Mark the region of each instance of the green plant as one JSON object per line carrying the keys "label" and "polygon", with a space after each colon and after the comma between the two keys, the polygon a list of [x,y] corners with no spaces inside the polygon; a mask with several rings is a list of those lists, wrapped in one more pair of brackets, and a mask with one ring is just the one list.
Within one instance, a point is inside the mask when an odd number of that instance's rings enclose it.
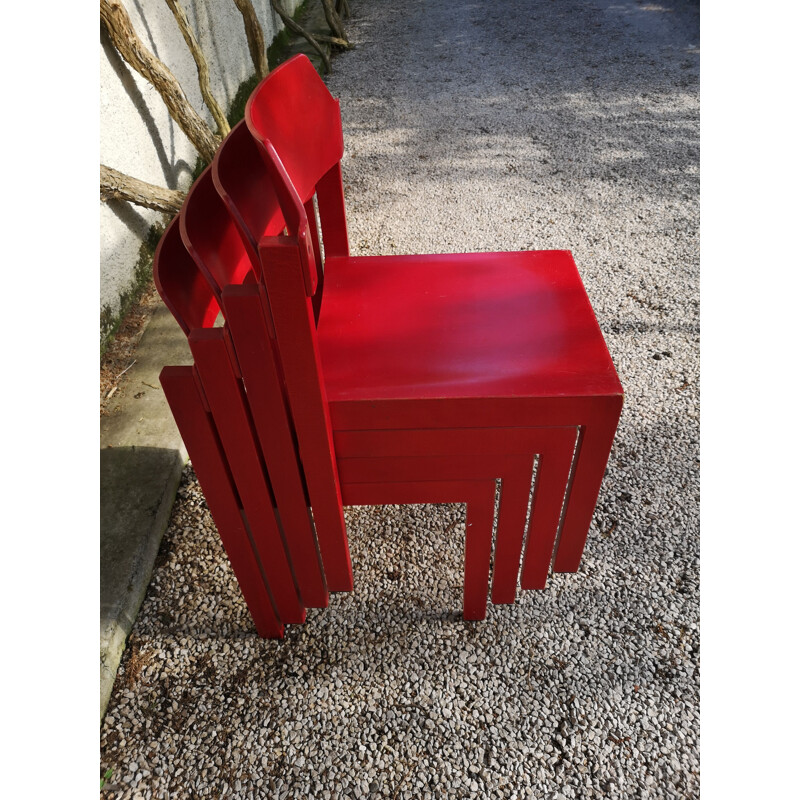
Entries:
{"label": "green plant", "polygon": [[108,768],[105,772],[101,778],[100,783],[100,789],[102,790],[107,781],[110,779],[113,773],[113,768]]}

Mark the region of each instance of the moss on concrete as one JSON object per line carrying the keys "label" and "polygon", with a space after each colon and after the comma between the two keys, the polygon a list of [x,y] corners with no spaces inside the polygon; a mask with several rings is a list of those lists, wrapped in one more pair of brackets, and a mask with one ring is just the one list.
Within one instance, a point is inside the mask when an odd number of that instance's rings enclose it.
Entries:
{"label": "moss on concrete", "polygon": [[152,267],[155,250],[169,220],[155,224],[149,229],[145,239],[140,246],[138,259],[134,271],[134,276],[128,289],[119,295],[120,305],[118,311],[115,315],[109,305],[103,306],[100,316],[101,357],[112,340],[125,316],[142,295],[146,287],[152,280]]}

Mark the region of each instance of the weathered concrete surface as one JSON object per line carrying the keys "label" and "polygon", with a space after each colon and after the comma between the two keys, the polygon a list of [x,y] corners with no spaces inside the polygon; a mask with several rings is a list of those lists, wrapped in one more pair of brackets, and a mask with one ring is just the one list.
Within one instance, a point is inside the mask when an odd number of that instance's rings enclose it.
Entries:
{"label": "weathered concrete surface", "polygon": [[124,646],[147,588],[187,455],[158,381],[163,365],[192,363],[185,337],[167,309],[161,306],[151,319],[138,346],[135,363],[126,374],[127,379],[115,395],[116,400],[111,415],[101,419],[101,564],[100,631],[100,716],[104,714]]}

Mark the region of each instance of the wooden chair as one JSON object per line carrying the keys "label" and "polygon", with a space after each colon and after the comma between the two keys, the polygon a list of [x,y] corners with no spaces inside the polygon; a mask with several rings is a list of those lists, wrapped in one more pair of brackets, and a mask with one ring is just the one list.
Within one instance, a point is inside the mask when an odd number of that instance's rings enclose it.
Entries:
{"label": "wooden chair", "polygon": [[[445,502],[458,487],[462,501],[477,507],[468,512],[470,530],[465,549],[465,616],[479,620],[485,616],[494,511],[494,492],[489,507],[484,509],[485,487],[500,477],[503,486],[497,538],[495,602],[513,602],[527,504],[531,486],[532,453],[540,453],[540,471],[550,475],[551,489],[541,495],[533,514],[533,526],[552,550],[575,437],[575,428],[520,431],[516,440],[528,442],[525,450],[506,447],[497,453],[492,444],[496,431],[464,431],[461,438],[472,443],[464,455],[454,459],[439,443],[449,432],[427,431],[425,450],[396,458],[375,458],[375,450],[365,449],[373,458],[352,458],[337,465],[337,474],[342,471],[346,504],[358,504],[365,497],[391,497],[394,490],[419,502]],[[229,351],[233,372],[242,378],[267,469],[266,482],[273,485],[280,509],[277,487],[281,480],[302,478],[291,443],[291,424],[280,401],[282,381],[269,338],[271,327],[261,288],[253,283],[254,273],[246,265],[246,239],[237,239],[233,221],[210,188],[210,174],[206,171],[195,184],[182,210],[180,227],[185,246],[209,284],[210,290],[220,298],[233,345]],[[287,525],[288,515],[281,513],[287,550],[298,579],[306,572],[309,556],[298,552],[293,536],[308,537],[302,516]],[[237,144],[235,132],[218,153],[223,159]],[[322,552],[340,552],[338,541],[320,541]],[[207,335],[197,332],[190,334],[194,352]],[[278,229],[284,226],[279,214],[262,216]],[[256,171],[241,170],[243,159],[231,159],[239,173],[252,176]],[[369,462],[372,476],[359,472],[357,468]],[[301,580],[297,580],[302,599],[308,597]],[[501,585],[505,587],[509,599],[499,599]],[[481,481],[478,500],[472,490],[478,488],[474,481]],[[205,379],[214,380],[213,374],[205,370]],[[354,451],[365,446],[355,441]],[[286,433],[282,449],[278,440]],[[236,179],[225,175],[230,184]]]}
{"label": "wooden chair", "polygon": [[[327,603],[327,591],[353,588],[342,504],[405,502],[468,502],[468,529],[465,551],[465,618],[483,619],[488,588],[495,478],[502,486],[492,591],[493,602],[514,602],[535,454],[539,461],[521,580],[522,588],[543,588],[550,566],[566,489],[555,570],[577,571],[622,404],[622,390],[571,256],[566,251],[357,258],[349,257],[340,162],[343,149],[338,105],[304,57],[296,57],[272,72],[258,87],[247,106],[246,125],[236,126],[190,194],[179,222],[185,249],[169,270],[160,265],[162,295],[176,314],[177,296],[196,362],[192,387],[185,381],[183,391],[207,404],[220,438],[218,455],[229,462],[228,484],[241,503],[245,521],[270,509],[278,534],[253,540],[262,562],[280,551],[296,588],[295,607],[284,568],[262,576],[279,621],[301,621],[306,605]],[[220,373],[226,374],[227,397],[210,403]],[[223,329],[212,329],[214,310],[220,304],[228,321]],[[199,269],[188,282],[187,254]],[[314,525],[308,525],[305,502],[310,502]],[[196,274],[206,279],[205,289],[194,284]],[[319,208],[322,243],[317,229],[315,205]],[[171,234],[169,253],[178,253]]]}
{"label": "wooden chair", "polygon": [[[166,366],[161,372],[160,381],[187,450],[252,618],[260,636],[276,638],[283,636],[284,626],[276,610],[259,553],[258,543],[246,524],[238,491],[196,368],[183,366]],[[220,310],[208,284],[183,246],[179,231],[179,219],[175,218],[168,227],[157,248],[154,259],[154,277],[159,293],[188,337],[193,330],[211,328]]]}
{"label": "wooden chair", "polygon": [[[338,524],[341,501],[337,463],[350,455],[348,447],[354,432],[371,433],[376,456],[393,459],[397,440],[414,442],[422,431],[444,429],[505,431],[509,429],[575,427],[579,432],[569,492],[554,564],[557,571],[577,571],[622,406],[623,391],[574,262],[568,251],[376,257],[349,257],[340,164],[343,148],[339,108],[306,58],[299,55],[277,68],[256,88],[246,107],[245,122],[256,143],[287,228],[287,235],[265,235],[251,231],[251,241],[258,241],[261,270],[306,480],[318,483],[331,514],[320,515],[316,526]],[[330,583],[348,583],[346,554],[328,556],[323,550],[323,564]],[[529,542],[522,574],[523,589],[541,586],[541,566],[532,556]],[[311,210],[315,194],[321,223],[322,248],[318,248]],[[318,300],[320,275],[324,275],[324,295]],[[324,269],[317,263],[320,249],[325,253]]]}

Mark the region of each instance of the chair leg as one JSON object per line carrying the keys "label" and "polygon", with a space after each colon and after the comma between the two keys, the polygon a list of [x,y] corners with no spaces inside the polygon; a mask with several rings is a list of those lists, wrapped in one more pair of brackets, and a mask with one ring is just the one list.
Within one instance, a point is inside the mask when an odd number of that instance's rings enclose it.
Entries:
{"label": "chair leg", "polygon": [[223,293],[223,305],[247,392],[247,398],[284,530],[286,542],[303,604],[308,607],[327,607],[328,595],[314,531],[309,514],[303,481],[290,422],[284,400],[277,362],[268,330],[258,286],[252,284],[226,287]]}
{"label": "chair leg", "polygon": [[539,469],[532,503],[527,545],[522,569],[521,584],[522,589],[544,589],[551,562],[563,504],[564,505],[575,439],[574,434],[566,440],[562,446],[540,456]]}
{"label": "chair leg", "polygon": [[609,409],[597,420],[585,425],[582,430],[582,436],[578,446],[574,471],[561,533],[558,543],[554,564],[554,572],[576,572],[579,566],[613,442],[622,406],[621,396],[618,405]]}
{"label": "chair leg", "polygon": [[463,617],[468,620],[485,620],[488,594],[495,496],[495,480],[482,480],[420,481],[407,481],[376,483],[342,483],[342,494],[345,505],[365,505],[427,503],[467,503],[467,520],[465,541]]}
{"label": "chair leg", "polygon": [[[316,340],[312,333],[314,327],[312,302],[306,296],[300,309],[287,300],[303,296],[305,289],[297,243],[288,242],[289,237],[266,237],[258,244],[264,277],[270,296],[276,301],[270,308],[282,359],[282,364],[292,416],[297,434],[299,457],[302,463],[312,509],[327,584],[330,591],[351,591],[353,587],[352,568],[344,522],[340,489],[333,446],[328,404],[321,376],[321,364]],[[314,354],[314,363],[310,371],[304,355],[310,352]],[[288,302],[277,302],[278,297]]]}
{"label": "chair leg", "polygon": [[528,502],[530,496],[533,466],[533,455],[526,462],[526,468],[505,476],[502,481],[492,582],[492,603],[497,604],[509,604],[514,602],[522,548]]}
{"label": "chair leg", "polygon": [[190,349],[241,499],[248,522],[281,620],[285,623],[302,623],[305,619],[305,610],[300,601],[283,539],[274,514],[270,489],[267,483],[243,391],[233,370],[222,328],[194,330],[189,337]]}
{"label": "chair leg", "polygon": [[165,367],[160,374],[160,382],[199,481],[222,542],[259,635],[266,638],[283,638],[284,627],[274,610],[258,558],[244,524],[229,469],[209,414],[204,408],[193,367]]}
{"label": "chair leg", "polygon": [[475,488],[474,496],[467,502],[467,513],[465,547],[463,616],[465,620],[482,620],[486,617],[489,583],[489,567],[491,556],[496,486],[494,481],[479,483]]}

